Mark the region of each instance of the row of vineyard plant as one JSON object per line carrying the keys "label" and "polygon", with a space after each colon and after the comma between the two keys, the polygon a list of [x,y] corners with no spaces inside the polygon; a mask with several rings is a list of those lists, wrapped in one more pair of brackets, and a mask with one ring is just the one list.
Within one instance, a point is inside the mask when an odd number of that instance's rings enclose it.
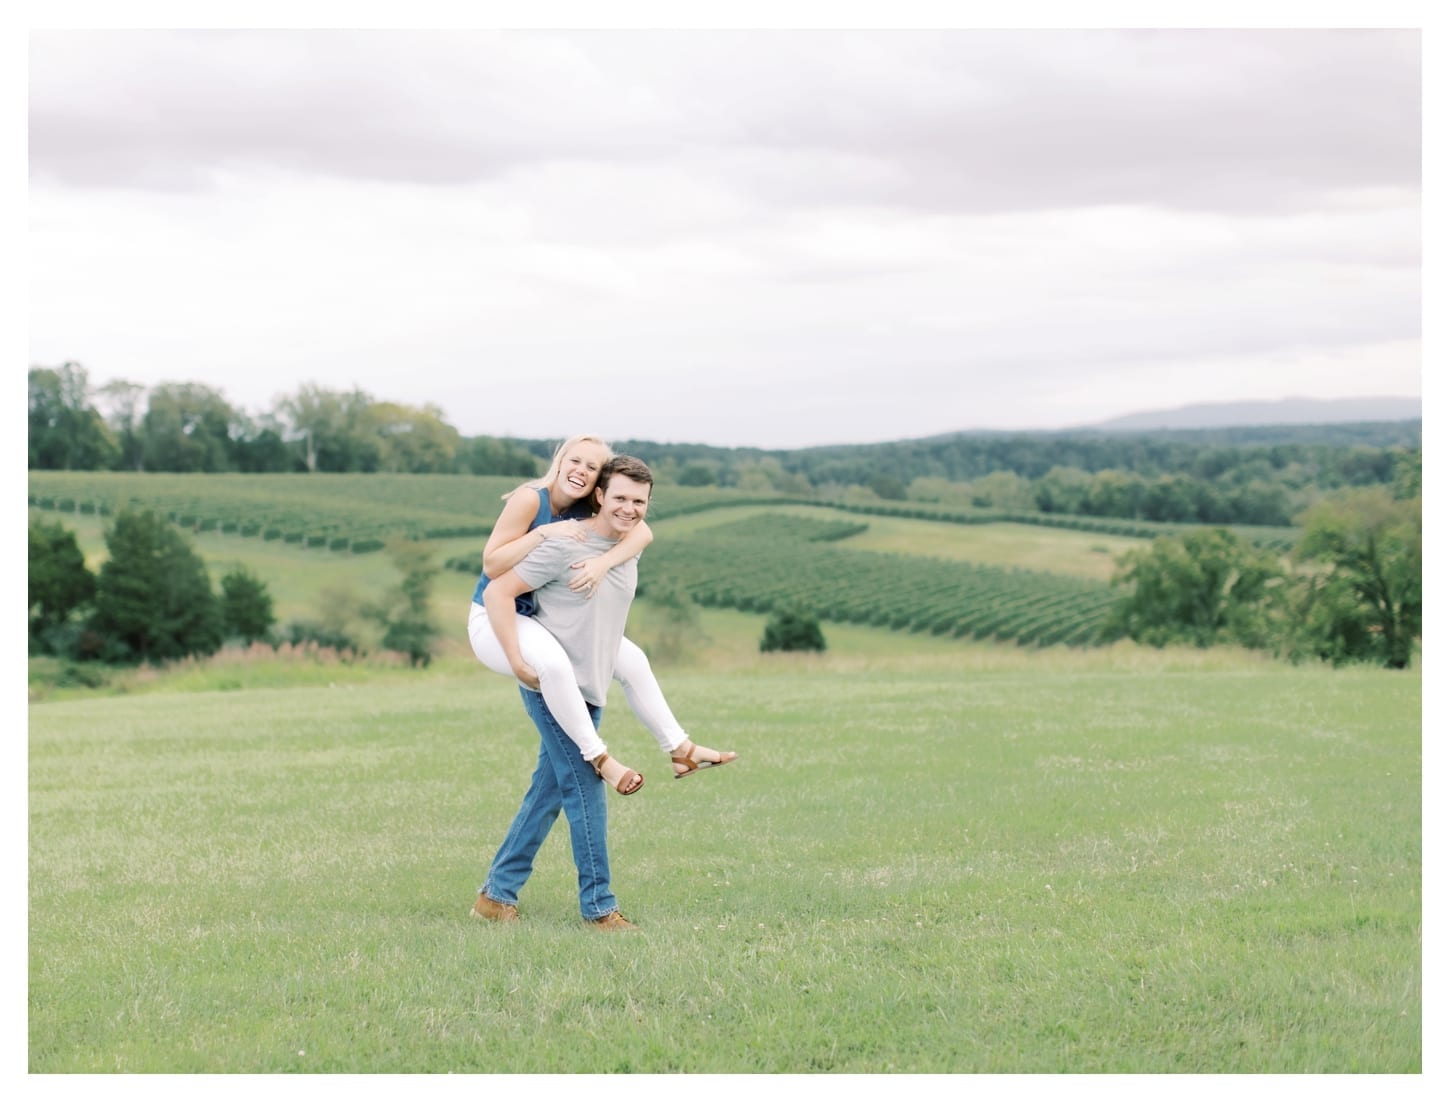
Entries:
{"label": "row of vineyard plant", "polygon": [[803,608],[824,620],[957,637],[1037,645],[1085,645],[1100,641],[1102,625],[1117,596],[1108,584],[1068,576],[833,546],[837,525],[795,517],[756,515],[681,539],[657,542],[647,553],[641,591],[645,596],[656,586],[680,585],[698,604],[766,613],[789,607]]}
{"label": "row of vineyard plant", "polygon": [[[391,537],[424,540],[474,536],[486,540],[505,494],[519,485],[518,478],[459,475],[303,474],[183,474],[82,471],[30,471],[29,505],[41,510],[110,516],[127,507],[153,511],[194,532],[216,531],[355,553],[377,550]],[[740,496],[718,491],[670,487],[661,497],[659,516],[677,515],[723,505],[775,503],[778,499]]]}
{"label": "row of vineyard plant", "polygon": [[[697,604],[764,613],[795,606],[826,620],[965,638],[1040,645],[1087,645],[1102,641],[1101,630],[1116,595],[1107,584],[1055,574],[968,564],[936,558],[834,548],[828,544],[859,532],[862,526],[778,514],[756,515],[680,538],[656,542],[647,553],[639,591],[644,598],[657,588],[681,587]],[[477,574],[477,556],[460,556],[448,561],[450,569]]]}
{"label": "row of vineyard plant", "polygon": [[[1107,584],[1063,575],[964,563],[944,559],[839,548],[831,545],[864,529],[861,524],[774,513],[754,515],[653,544],[643,560],[639,593],[646,598],[653,591],[680,587],[698,604],[763,613],[795,606],[828,621],[1026,645],[1088,645],[1101,641],[1101,629],[1117,596]],[[476,575],[480,566],[476,555],[450,558],[447,568]]]}
{"label": "row of vineyard plant", "polygon": [[[462,475],[308,474],[187,474],[39,470],[29,472],[29,500],[32,507],[109,515],[126,506],[150,509],[196,531],[218,530],[285,540],[306,546],[359,551],[378,548],[388,538],[436,539],[457,536],[487,537],[504,495],[519,484],[516,478]],[[651,519],[658,521],[711,509],[761,505],[803,505],[867,516],[885,516],[955,524],[1022,523],[1145,539],[1182,532],[1188,526],[1101,518],[891,503],[832,502],[784,495],[747,494],[719,487],[657,486],[651,504]],[[1297,541],[1296,529],[1233,528],[1236,535],[1271,550],[1286,553]]]}

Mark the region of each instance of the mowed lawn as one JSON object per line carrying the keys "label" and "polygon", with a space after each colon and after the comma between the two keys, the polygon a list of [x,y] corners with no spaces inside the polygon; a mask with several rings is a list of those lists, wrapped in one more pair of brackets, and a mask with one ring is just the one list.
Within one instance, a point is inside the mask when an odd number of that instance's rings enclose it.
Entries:
{"label": "mowed lawn", "polygon": [[738,764],[679,783],[618,699],[603,727],[612,750],[648,776],[641,794],[609,800],[615,890],[642,933],[612,936],[581,928],[563,824],[545,847],[516,929],[471,924],[464,916],[533,767],[537,744],[510,683],[476,669],[445,667],[375,683],[32,702],[29,717],[29,1070],[33,1072],[1418,1072],[1421,1068],[1421,698],[1418,672],[1302,669],[1245,659],[1195,667],[1149,651],[1089,660],[1049,652],[995,662],[970,649],[907,656],[856,652],[663,671],[675,710],[701,740],[742,751]]}

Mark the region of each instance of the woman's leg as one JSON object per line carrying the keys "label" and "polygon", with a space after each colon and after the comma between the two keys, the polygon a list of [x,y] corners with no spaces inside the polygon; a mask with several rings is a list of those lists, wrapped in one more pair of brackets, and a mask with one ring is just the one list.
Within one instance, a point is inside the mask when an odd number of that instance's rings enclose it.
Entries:
{"label": "woman's leg", "polygon": [[[540,691],[555,721],[575,744],[586,761],[590,761],[607,751],[599,737],[579,688],[571,663],[558,640],[532,618],[516,615],[520,650],[525,660],[539,674]],[[475,603],[470,607],[469,638],[475,654],[490,670],[512,678],[514,674],[482,606]]]}
{"label": "woman's leg", "polygon": [[622,685],[629,707],[654,737],[662,750],[668,753],[687,740],[687,735],[672,712],[654,675],[648,659],[643,650],[626,637],[621,642],[615,664],[614,677]]}
{"label": "woman's leg", "polygon": [[734,752],[719,752],[692,742],[672,713],[643,650],[625,637],[621,642],[615,665],[615,677],[622,686],[631,709],[655,738],[661,749],[672,756],[676,776],[692,773],[699,767],[722,764],[735,759]]}

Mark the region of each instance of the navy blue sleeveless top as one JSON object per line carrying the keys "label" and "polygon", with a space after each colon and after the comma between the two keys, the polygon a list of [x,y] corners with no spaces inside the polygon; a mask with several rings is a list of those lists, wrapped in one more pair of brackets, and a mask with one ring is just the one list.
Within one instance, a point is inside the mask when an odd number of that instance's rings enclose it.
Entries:
{"label": "navy blue sleeveless top", "polygon": [[[585,498],[569,507],[561,514],[552,514],[550,496],[548,487],[541,487],[536,490],[539,498],[538,510],[527,531],[531,531],[544,524],[559,520],[587,520],[592,516]],[[532,616],[536,613],[536,605],[530,592],[518,596],[515,600],[516,611],[521,615]],[[483,605],[483,592],[490,580],[485,572],[481,574],[473,596],[473,603]]]}

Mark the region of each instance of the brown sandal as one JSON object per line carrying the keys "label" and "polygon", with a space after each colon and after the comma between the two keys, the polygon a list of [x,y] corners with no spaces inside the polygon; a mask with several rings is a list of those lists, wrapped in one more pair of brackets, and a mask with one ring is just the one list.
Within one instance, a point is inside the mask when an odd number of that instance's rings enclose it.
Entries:
{"label": "brown sandal", "polygon": [[[629,795],[638,791],[645,784],[643,775],[610,758],[606,753],[602,753],[590,762],[597,775],[607,783],[611,783],[617,792],[622,795]],[[604,774],[604,765],[611,761],[622,770],[616,780],[612,781]]]}
{"label": "brown sandal", "polygon": [[[675,771],[675,779],[682,779],[708,768],[727,764],[737,759],[738,753],[729,751],[719,753],[720,761],[698,760],[693,757],[694,751],[698,748],[691,740],[687,740],[675,749],[676,753],[671,756],[671,760],[674,765],[684,767]],[[677,755],[680,750],[684,751],[683,755]]]}

